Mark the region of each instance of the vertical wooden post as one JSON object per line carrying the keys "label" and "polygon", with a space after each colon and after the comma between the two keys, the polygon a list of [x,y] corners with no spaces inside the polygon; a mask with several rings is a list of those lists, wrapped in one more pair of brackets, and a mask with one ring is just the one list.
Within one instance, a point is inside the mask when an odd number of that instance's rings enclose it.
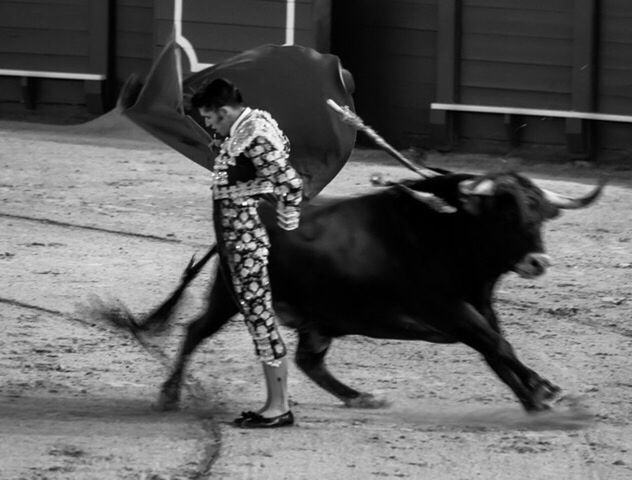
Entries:
{"label": "vertical wooden post", "polygon": [[20,83],[22,99],[26,109],[31,110],[35,109],[36,101],[36,80],[31,77],[20,77]]}
{"label": "vertical wooden post", "polygon": [[322,53],[329,53],[331,49],[331,42],[332,30],[331,25],[332,9],[331,0],[314,0],[312,8],[312,21],[314,32],[314,43],[313,48]]}
{"label": "vertical wooden post", "polygon": [[153,10],[154,15],[153,22],[153,61],[156,60],[162,51],[173,29],[168,29],[165,31],[160,32],[159,26],[160,20],[167,18],[171,19],[172,25],[174,21],[174,1],[165,2],[164,0],[154,0],[153,5],[154,5]]}
{"label": "vertical wooden post", "polygon": [[522,118],[517,115],[505,114],[503,117],[507,137],[512,148],[516,148],[520,146],[520,135],[522,128]]}
{"label": "vertical wooden post", "polygon": [[106,98],[106,83],[109,76],[110,56],[110,24],[111,0],[89,0],[88,6],[90,19],[89,42],[89,65],[90,73],[94,73],[106,75],[106,81],[89,80],[85,81],[86,99],[89,113],[103,113],[108,106],[108,102]]}
{"label": "vertical wooden post", "polygon": [[[439,0],[438,6],[437,57],[436,103],[456,103],[458,99],[461,23],[461,0]],[[430,115],[433,143],[439,148],[450,148],[455,140],[455,112],[431,110]]]}
{"label": "vertical wooden post", "polygon": [[[571,110],[591,112],[595,110],[597,58],[598,10],[596,0],[574,0],[573,60]],[[572,158],[591,158],[593,151],[593,131],[590,121],[579,119],[566,119],[566,126],[567,148]]]}

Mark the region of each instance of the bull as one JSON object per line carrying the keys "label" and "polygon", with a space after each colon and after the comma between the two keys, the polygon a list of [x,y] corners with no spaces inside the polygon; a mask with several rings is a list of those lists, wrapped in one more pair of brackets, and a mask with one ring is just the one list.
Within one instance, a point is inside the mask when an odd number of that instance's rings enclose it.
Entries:
{"label": "bull", "polygon": [[[542,240],[542,223],[557,216],[561,209],[586,207],[596,200],[603,188],[602,183],[582,198],[568,198],[540,188],[522,174],[502,173],[479,176],[450,173],[432,178],[384,185],[381,190],[357,197],[305,205],[299,230],[288,232],[276,227],[273,204],[262,202],[260,213],[270,235],[271,247],[269,268],[275,308],[282,325],[298,330],[298,344],[295,357],[297,365],[310,379],[350,407],[377,407],[382,403],[374,396],[344,384],[327,369],[325,358],[334,338],[352,334],[381,339],[420,340],[436,343],[463,343],[480,353],[493,372],[511,389],[526,411],[532,412],[548,409],[561,390],[521,362],[503,333],[493,305],[493,292],[500,278],[511,270],[530,279],[543,274],[549,264]],[[201,342],[214,334],[239,311],[227,287],[229,281],[220,271],[211,289],[206,310],[189,325],[171,374],[161,387],[159,408],[172,409],[178,405],[183,374],[188,361]],[[200,268],[186,270],[180,288],[153,314],[141,321],[130,318],[127,324],[138,333],[166,325],[181,293]]]}

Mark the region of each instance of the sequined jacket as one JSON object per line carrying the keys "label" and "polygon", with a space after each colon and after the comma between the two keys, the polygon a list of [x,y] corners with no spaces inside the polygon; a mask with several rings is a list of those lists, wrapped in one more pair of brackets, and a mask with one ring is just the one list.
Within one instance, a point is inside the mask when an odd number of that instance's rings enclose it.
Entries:
{"label": "sequined jacket", "polygon": [[289,141],[269,113],[262,110],[251,110],[244,119],[239,122],[233,134],[224,140],[215,159],[213,171],[213,196],[215,200],[230,198],[237,200],[241,198],[264,194],[273,194],[277,200],[277,210],[298,224],[299,208],[302,198],[302,180],[288,160],[290,149]]}

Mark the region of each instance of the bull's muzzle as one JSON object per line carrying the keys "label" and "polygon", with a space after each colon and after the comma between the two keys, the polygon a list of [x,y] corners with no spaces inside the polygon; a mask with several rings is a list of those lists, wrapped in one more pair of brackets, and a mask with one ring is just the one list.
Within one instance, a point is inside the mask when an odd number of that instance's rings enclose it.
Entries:
{"label": "bull's muzzle", "polygon": [[541,253],[529,253],[522,258],[514,267],[513,270],[519,275],[524,278],[535,278],[544,274],[546,270],[551,264],[551,260],[548,255]]}

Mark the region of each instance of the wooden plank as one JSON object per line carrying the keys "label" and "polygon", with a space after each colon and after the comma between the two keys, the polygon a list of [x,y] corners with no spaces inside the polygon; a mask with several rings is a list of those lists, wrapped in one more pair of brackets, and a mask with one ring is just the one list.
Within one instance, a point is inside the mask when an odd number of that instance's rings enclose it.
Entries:
{"label": "wooden plank", "polygon": [[495,88],[502,90],[521,90],[543,92],[570,93],[571,89],[571,68],[558,66],[527,65],[464,60],[461,64],[461,86]]}
{"label": "wooden plank", "polygon": [[154,0],[117,0],[117,8],[129,8],[127,7],[136,8],[153,9]]}
{"label": "wooden plank", "polygon": [[571,111],[525,108],[518,108],[510,106],[500,106],[457,104],[431,103],[431,110],[453,111],[474,113],[519,115],[545,117],[558,118],[565,118],[584,119],[613,122],[632,123],[632,115],[619,115],[590,112]]}
{"label": "wooden plank", "polygon": [[20,83],[19,78],[13,77],[0,77],[0,102],[15,102],[19,101],[20,97]]}
{"label": "wooden plank", "polygon": [[460,73],[458,65],[460,57],[461,46],[460,41],[461,37],[460,18],[461,13],[456,0],[443,0],[439,5],[438,15],[439,15],[438,25],[437,44],[438,56],[436,75],[437,93],[436,100],[442,102],[454,102],[458,100],[457,89],[458,78]]}
{"label": "wooden plank", "polygon": [[387,106],[405,107],[428,110],[434,96],[434,83],[429,83],[411,82],[405,83],[393,82],[387,90],[375,88],[378,85],[362,85],[357,95],[353,96],[358,100],[367,100],[381,109]]}
{"label": "wooden plank", "polygon": [[89,58],[90,72],[94,72],[103,73],[107,75],[111,65],[110,48],[110,34],[112,25],[110,16],[111,10],[111,0],[90,0],[87,2],[90,7],[89,26]]}
{"label": "wooden plank", "polygon": [[[211,2],[207,1],[201,2],[184,2],[183,7],[183,19],[185,36],[189,23],[201,23],[207,25],[215,24],[230,25],[244,25],[266,27],[285,27],[286,21],[286,2],[277,2],[257,0],[214,0]],[[305,29],[311,27],[311,3],[297,3],[296,7],[296,28]],[[164,8],[165,2],[158,2],[162,6],[156,10],[156,19],[160,21],[173,21],[173,8]]]}
{"label": "wooden plank", "polygon": [[434,84],[437,75],[436,64],[429,59],[425,61],[416,56],[400,55],[395,54],[386,56],[373,57],[373,62],[366,67],[366,74],[370,74],[370,78],[364,81],[375,86],[376,89],[384,90],[384,85],[394,85],[400,79],[405,79],[409,82],[413,83]]}
{"label": "wooden plank", "polygon": [[389,3],[387,8],[380,2],[375,2],[368,8],[357,9],[354,24],[372,27],[393,27],[401,29],[428,30],[436,30],[438,9],[436,5],[396,2],[394,1]]}
{"label": "wooden plank", "polygon": [[14,56],[4,54],[0,56],[7,59],[2,65],[8,70],[31,71],[56,72],[66,72],[89,73],[87,57],[71,57],[45,54],[45,55],[30,56],[26,55]]}
{"label": "wooden plank", "polygon": [[[381,6],[384,8],[393,4],[405,4],[424,5],[433,6],[437,7],[440,0],[381,0],[382,2]],[[346,2],[350,2],[355,1],[357,5],[355,7],[364,5],[364,0],[343,0]]]}
{"label": "wooden plank", "polygon": [[627,0],[601,0],[600,5],[600,15],[605,19],[610,20],[610,18],[615,18],[632,17],[632,3]]}
{"label": "wooden plank", "polygon": [[[452,103],[458,101],[458,93],[457,89],[460,82],[460,66],[461,38],[463,22],[461,4],[455,0],[444,0],[439,3],[438,16],[436,84],[436,99],[440,102]],[[439,149],[450,148],[457,137],[455,117],[451,113],[443,111],[432,111],[430,117],[433,139]]]}
{"label": "wooden plank", "polygon": [[42,29],[55,29],[86,31],[86,22],[88,18],[88,10],[86,4],[78,5],[31,4],[27,5],[15,2],[7,2],[2,5],[0,11],[0,27],[17,28]]}
{"label": "wooden plank", "polygon": [[612,96],[622,97],[623,98],[628,97],[632,98],[632,90],[629,85],[632,85],[632,70],[628,69],[624,70],[604,69],[601,74],[599,89],[600,94],[605,97]]}
{"label": "wooden plank", "polygon": [[572,10],[573,6],[573,0],[529,0],[527,3],[523,0],[463,0],[463,8],[476,7],[481,7],[505,9],[527,10],[544,11],[555,11],[568,12]]}
{"label": "wooden plank", "polygon": [[0,68],[0,76],[8,76],[24,78],[37,78],[60,79],[82,80],[101,81],[106,79],[105,74],[101,74],[65,71],[48,71],[36,69],[31,70],[9,69]]}
{"label": "wooden plank", "polygon": [[[437,35],[435,31],[428,31],[382,27],[371,28],[363,27],[358,27],[354,32],[354,39],[360,49],[362,45],[371,45],[370,54],[375,56],[397,54],[415,56],[435,60],[437,51]],[[374,41],[379,37],[379,42]]]}
{"label": "wooden plank", "polygon": [[332,26],[332,0],[313,0],[312,6],[311,21],[312,28],[314,31],[314,43],[313,48],[322,53],[329,53],[331,50]]}
{"label": "wooden plank", "polygon": [[35,108],[36,82],[33,78],[25,77],[20,77],[21,97],[26,109],[31,110]]}
{"label": "wooden plank", "polygon": [[85,104],[85,94],[82,87],[82,81],[78,80],[38,79],[36,102],[37,100],[38,104],[68,104],[81,105]]}
{"label": "wooden plank", "polygon": [[[627,1],[604,0],[600,4],[601,15],[600,30],[600,42],[598,50],[599,60],[599,67],[597,71],[597,108],[599,112],[615,114],[632,114],[632,92],[630,88],[632,84],[632,36],[629,29],[632,13],[632,5]],[[603,129],[599,129],[600,134]]]}
{"label": "wooden plank", "polygon": [[617,16],[615,17],[606,17],[604,18],[602,31],[600,37],[602,42],[613,43],[632,44],[632,36],[630,33],[630,18]]}
{"label": "wooden plank", "polygon": [[135,73],[143,76],[149,73],[152,64],[151,60],[133,58],[119,57],[116,60],[116,64],[117,80],[125,80],[133,73]]}
{"label": "wooden plank", "polygon": [[572,66],[572,41],[568,39],[533,38],[526,42],[523,37],[508,35],[469,33],[463,33],[461,58],[468,60],[476,60],[537,65]]}
{"label": "wooden plank", "polygon": [[150,36],[152,35],[153,25],[153,11],[151,8],[137,7],[123,7],[117,6],[116,11],[116,18],[115,22],[117,32],[144,33]]}
{"label": "wooden plank", "polygon": [[[506,148],[508,147],[502,115],[485,115],[464,113],[459,118],[461,137],[466,140],[485,141],[495,141]],[[521,145],[534,144],[564,147],[565,143],[564,128],[564,121],[560,119],[530,117],[523,119],[521,131]]]}
{"label": "wooden plank", "polygon": [[504,90],[493,88],[484,88],[463,86],[460,90],[460,101],[465,104],[494,105],[510,105],[516,107],[567,110],[570,106],[571,99],[569,93],[539,92],[520,90]]}
{"label": "wooden plank", "polygon": [[87,61],[89,50],[86,32],[80,32],[64,30],[16,29],[10,28],[5,28],[0,31],[0,52],[18,54],[40,54],[57,55],[66,57],[85,56]]}
{"label": "wooden plank", "polygon": [[411,108],[413,109],[428,110],[434,96],[434,83],[416,83],[414,84],[393,84],[391,89],[386,98],[387,104],[394,107]]}
{"label": "wooden plank", "polygon": [[[595,83],[597,58],[596,54],[597,14],[596,0],[575,0],[573,20],[574,24],[573,45],[573,57],[571,109],[581,111],[592,111],[595,107],[596,87]],[[582,119],[570,118],[566,122],[566,129],[569,152],[574,156],[590,157],[592,152],[593,139],[591,133],[590,125]]]}
{"label": "wooden plank", "polygon": [[302,29],[304,30],[294,30],[294,44],[301,45],[312,48],[316,49],[316,43],[315,30],[310,29],[308,30]]}
{"label": "wooden plank", "polygon": [[624,150],[620,154],[624,157],[622,159],[629,163],[629,153],[631,145],[630,138],[630,126],[625,124],[603,123],[599,123],[595,125],[596,135],[603,152],[618,150]]}
{"label": "wooden plank", "polygon": [[[401,147],[410,146],[410,141],[411,137],[429,136],[430,132],[430,127],[427,122],[428,114],[428,109],[418,109],[404,106],[404,107],[395,106],[388,104],[378,105],[374,111],[358,111],[365,122],[373,127],[390,143],[397,147]],[[359,144],[370,146],[376,145],[363,136],[358,136]]]}
{"label": "wooden plank", "polygon": [[463,33],[497,34],[534,38],[572,39],[572,16],[567,12],[544,12],[532,10],[506,10],[478,7],[463,8]]}
{"label": "wooden plank", "polygon": [[610,69],[614,71],[620,70],[624,71],[632,69],[632,44],[624,44],[601,42],[599,46],[599,70],[606,69]]}
{"label": "wooden plank", "polygon": [[84,0],[3,0],[3,4],[11,2],[20,4],[25,5],[26,8],[30,8],[31,4],[51,4],[60,6],[67,5],[71,5],[77,7],[82,7],[84,4]]}
{"label": "wooden plank", "polygon": [[89,113],[98,114],[102,114],[110,107],[108,99],[106,95],[106,87],[105,82],[99,81],[84,81],[85,102]]}
{"label": "wooden plank", "polygon": [[[225,50],[246,50],[266,43],[283,44],[285,40],[285,28],[267,28],[247,26],[223,25],[213,25],[211,29],[209,25],[201,24],[187,24],[187,28],[185,32],[186,37],[196,48],[202,49],[207,48]],[[164,21],[157,21],[155,26],[156,38],[161,39],[167,38],[172,29],[172,23]],[[199,60],[205,62],[205,58]]]}
{"label": "wooden plank", "polygon": [[429,108],[417,108],[405,106],[389,105],[382,110],[386,113],[389,123],[394,127],[390,130],[395,130],[396,134],[400,132],[406,134],[417,133],[430,133],[430,127],[428,123]]}
{"label": "wooden plank", "polygon": [[30,55],[16,55],[12,53],[0,53],[0,64],[3,68],[19,70],[46,70],[51,71],[58,70],[61,64],[68,72],[77,72],[86,71],[87,63],[87,57],[78,56],[74,57],[62,56],[53,56],[45,54],[41,55],[36,54]]}
{"label": "wooden plank", "polygon": [[204,49],[195,49],[199,59],[203,59],[205,63],[209,63],[213,64],[221,62],[226,60],[238,54],[243,52],[240,50],[226,50]]}
{"label": "wooden plank", "polygon": [[117,34],[117,57],[133,58],[138,59],[151,59],[153,54],[153,35],[150,33],[122,32],[118,31]]}

